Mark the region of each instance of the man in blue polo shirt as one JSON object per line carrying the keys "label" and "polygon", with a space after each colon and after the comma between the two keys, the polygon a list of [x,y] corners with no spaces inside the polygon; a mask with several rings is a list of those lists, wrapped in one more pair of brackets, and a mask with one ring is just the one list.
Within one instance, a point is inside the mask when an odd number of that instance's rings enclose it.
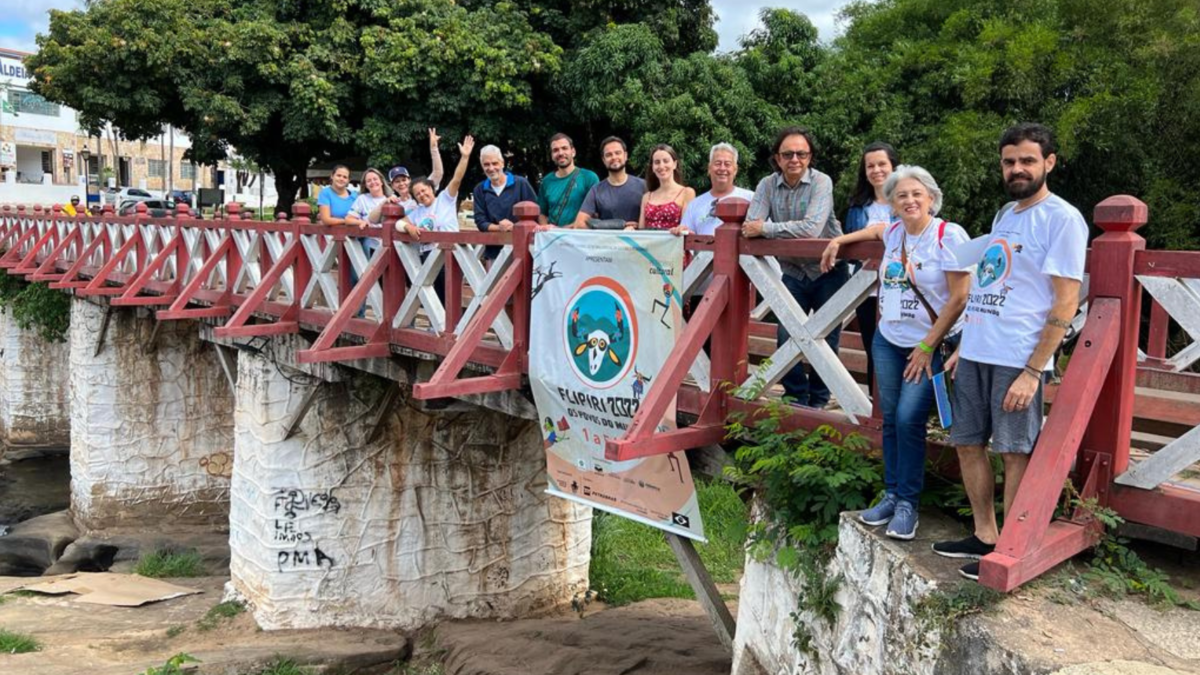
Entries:
{"label": "man in blue polo shirt", "polygon": [[[505,162],[501,151],[496,145],[486,145],[480,152],[480,160],[486,179],[473,189],[474,219],[479,230],[485,232],[508,232],[513,229],[515,222],[513,211],[515,204],[526,201],[537,202],[537,196],[527,179],[521,176],[517,176],[505,170]],[[485,249],[484,259],[494,259],[498,254],[500,249],[496,246],[490,246]]]}

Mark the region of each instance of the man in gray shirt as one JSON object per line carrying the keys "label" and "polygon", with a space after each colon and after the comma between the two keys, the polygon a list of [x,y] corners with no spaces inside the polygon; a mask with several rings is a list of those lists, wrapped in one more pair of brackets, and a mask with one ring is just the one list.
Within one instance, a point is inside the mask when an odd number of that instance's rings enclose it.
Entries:
{"label": "man in gray shirt", "polygon": [[[843,233],[833,211],[832,181],[829,176],[810,167],[814,145],[810,132],[800,127],[786,127],[779,133],[773,147],[772,157],[779,171],[759,181],[742,230],[744,237],[791,238],[833,238]],[[780,257],[784,284],[805,312],[818,310],[848,279],[848,269],[843,260],[825,275],[820,272],[818,260]],[[829,401],[830,391],[816,373],[807,373],[804,364],[798,364],[782,380],[785,391],[798,404],[822,409]],[[836,355],[840,336],[840,326],[825,338]],[[778,329],[778,344],[783,345],[789,337],[782,325]]]}
{"label": "man in gray shirt", "polygon": [[580,229],[589,228],[589,220],[608,221],[602,229],[636,228],[640,214],[642,198],[645,192],[645,181],[640,178],[626,173],[627,149],[625,142],[619,138],[612,136],[602,140],[601,148],[602,158],[608,174],[606,179],[593,186],[584,199],[573,226]]}

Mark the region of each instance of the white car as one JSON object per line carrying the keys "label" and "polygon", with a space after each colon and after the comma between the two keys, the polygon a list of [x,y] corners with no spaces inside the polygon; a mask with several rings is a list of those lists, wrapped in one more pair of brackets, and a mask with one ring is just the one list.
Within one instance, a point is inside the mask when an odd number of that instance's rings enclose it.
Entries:
{"label": "white car", "polygon": [[113,202],[116,210],[119,211],[127,204],[150,200],[156,198],[150,192],[137,188],[123,188],[116,192],[108,194],[108,199]]}

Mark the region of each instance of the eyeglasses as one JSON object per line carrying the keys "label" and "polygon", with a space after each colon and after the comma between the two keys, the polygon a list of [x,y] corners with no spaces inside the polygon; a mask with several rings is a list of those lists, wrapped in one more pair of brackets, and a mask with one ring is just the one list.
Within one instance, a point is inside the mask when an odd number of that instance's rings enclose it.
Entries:
{"label": "eyeglasses", "polygon": [[779,151],[778,156],[786,160],[796,159],[805,160],[811,156],[811,152],[807,151]]}

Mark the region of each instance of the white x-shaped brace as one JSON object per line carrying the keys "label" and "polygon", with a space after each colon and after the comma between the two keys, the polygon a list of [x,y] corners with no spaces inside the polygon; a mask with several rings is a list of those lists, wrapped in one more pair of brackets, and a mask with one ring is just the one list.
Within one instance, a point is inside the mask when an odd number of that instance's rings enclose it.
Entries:
{"label": "white x-shaped brace", "polygon": [[[238,249],[242,264],[234,283],[233,293],[244,294],[250,289],[257,288],[261,281],[260,259],[261,248],[260,244],[265,244],[272,256],[272,260],[278,260],[284,248],[290,241],[293,235],[285,232],[271,232],[265,233],[253,230],[231,230],[235,245]],[[289,269],[284,272],[275,288],[269,292],[268,298],[274,300],[282,297],[283,301],[290,304],[294,297],[294,273]]]}
{"label": "white x-shaped brace", "polygon": [[1138,275],[1137,279],[1141,284],[1190,337],[1192,343],[1167,360],[1166,364],[1173,370],[1179,372],[1187,369],[1200,359],[1200,280]]}
{"label": "white x-shaped brace", "polygon": [[[453,331],[457,336],[462,334],[489,295],[494,291],[498,281],[512,263],[512,245],[503,247],[489,269],[485,271],[481,258],[484,248],[480,245],[456,245],[454,251],[455,259],[474,295]],[[506,314],[502,311],[492,323],[492,329],[505,349],[513,349],[513,327]]]}
{"label": "white x-shaped brace", "polygon": [[741,391],[750,391],[759,379],[768,387],[774,385],[804,357],[830,389],[851,422],[857,423],[860,416],[869,417],[872,407],[869,397],[864,393],[848,370],[824,339],[829,332],[840,325],[868,295],[877,282],[878,271],[861,269],[810,317],[802,309],[765,259],[742,254],[739,260],[741,266],[789,334],[789,340],[773,353],[769,367],[761,369],[742,384]]}
{"label": "white x-shaped brace", "polygon": [[[707,282],[711,277],[714,255],[712,251],[698,251],[684,270],[684,298],[698,297]],[[702,391],[711,391],[710,375],[711,369],[709,357],[702,347],[695,361],[689,368],[689,373]],[[764,299],[753,309],[750,315],[751,320],[762,320],[772,309]],[[775,276],[779,275],[778,264],[773,257],[764,257]]]}
{"label": "white x-shaped brace", "polygon": [[420,260],[419,244],[395,243],[395,249],[408,277],[411,281],[409,290],[393,322],[393,328],[407,327],[412,325],[419,310],[423,307],[434,331],[440,333],[445,331],[445,308],[437,296],[433,285],[444,264],[444,250],[435,247],[431,249],[424,263]]}
{"label": "white x-shaped brace", "polygon": [[331,235],[306,234],[301,236],[301,245],[311,264],[312,274],[308,283],[301,296],[301,306],[305,308],[316,307],[319,298],[325,307],[335,312],[341,307],[337,272],[335,266],[344,244]]}

